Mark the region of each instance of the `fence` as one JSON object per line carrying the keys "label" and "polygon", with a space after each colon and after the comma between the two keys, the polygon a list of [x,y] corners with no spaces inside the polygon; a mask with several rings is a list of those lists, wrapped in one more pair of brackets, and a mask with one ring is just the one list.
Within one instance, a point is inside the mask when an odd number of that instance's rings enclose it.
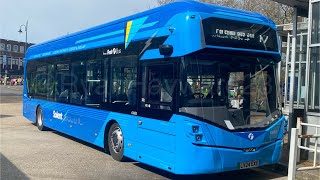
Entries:
{"label": "fence", "polygon": [[[297,123],[297,128],[292,128],[291,131],[291,139],[290,150],[289,159],[288,176],[288,180],[293,180],[295,179],[296,171],[310,170],[315,169],[320,169],[320,168],[319,164],[317,167],[317,153],[320,153],[320,150],[318,150],[318,144],[320,136],[320,134],[318,134],[318,128],[320,128],[320,125],[311,124],[305,123],[300,123],[299,119]],[[300,167],[298,168],[296,167],[297,163],[300,159],[300,153],[298,153],[298,151],[300,152],[300,149],[311,151],[314,153],[313,164],[313,166],[305,167]],[[307,139],[313,138],[315,139],[314,148],[307,147],[305,146],[301,146],[301,140],[302,138]],[[315,134],[311,135],[301,135],[302,126],[314,127],[316,130],[315,129]]]}

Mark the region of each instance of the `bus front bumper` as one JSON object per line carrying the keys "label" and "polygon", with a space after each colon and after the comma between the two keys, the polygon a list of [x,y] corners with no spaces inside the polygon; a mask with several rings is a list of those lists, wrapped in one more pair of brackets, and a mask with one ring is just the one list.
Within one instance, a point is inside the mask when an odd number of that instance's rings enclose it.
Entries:
{"label": "bus front bumper", "polygon": [[[193,145],[184,151],[181,156],[177,157],[178,160],[175,169],[175,174],[207,174],[244,169],[249,168],[278,163],[280,159],[283,145],[282,140],[278,140],[270,144],[262,147],[252,152],[245,152],[244,150],[215,147]],[[182,158],[184,153],[186,158]],[[190,155],[186,156],[186,153]],[[181,157],[181,159],[178,158]]]}

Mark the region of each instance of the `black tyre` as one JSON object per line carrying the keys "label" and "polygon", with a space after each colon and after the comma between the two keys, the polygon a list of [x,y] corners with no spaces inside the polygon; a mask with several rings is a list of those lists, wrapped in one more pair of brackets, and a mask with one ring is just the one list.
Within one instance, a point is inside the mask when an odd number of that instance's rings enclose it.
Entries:
{"label": "black tyre", "polygon": [[115,123],[111,125],[111,126],[108,133],[108,145],[110,153],[113,158],[114,159],[118,161],[124,161],[125,159],[124,155],[123,157],[124,151],[124,139],[121,128],[120,127],[118,123]]}
{"label": "black tyre", "polygon": [[43,116],[42,109],[40,106],[37,108],[36,117],[36,124],[39,130],[42,131],[46,130],[46,129],[43,122]]}

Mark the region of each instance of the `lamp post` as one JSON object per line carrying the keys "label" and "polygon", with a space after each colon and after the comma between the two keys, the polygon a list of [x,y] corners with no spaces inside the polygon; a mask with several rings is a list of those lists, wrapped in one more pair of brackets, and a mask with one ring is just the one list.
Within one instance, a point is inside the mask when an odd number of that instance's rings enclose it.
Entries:
{"label": "lamp post", "polygon": [[[21,34],[23,31],[22,32],[22,27],[24,27],[25,35],[26,33],[25,40],[25,44],[24,53],[24,57],[26,55],[27,45],[27,41],[28,27],[28,21],[27,19],[26,24],[24,24],[20,25],[19,31],[17,31]],[[18,67],[20,67],[20,57],[19,60]]]}
{"label": "lamp post", "polygon": [[25,35],[26,33],[25,42],[25,52],[26,54],[27,46],[27,39],[28,25],[28,20],[27,20],[26,24],[24,24],[20,25],[20,28],[18,32],[21,33],[23,33],[22,28],[23,27],[24,27]]}

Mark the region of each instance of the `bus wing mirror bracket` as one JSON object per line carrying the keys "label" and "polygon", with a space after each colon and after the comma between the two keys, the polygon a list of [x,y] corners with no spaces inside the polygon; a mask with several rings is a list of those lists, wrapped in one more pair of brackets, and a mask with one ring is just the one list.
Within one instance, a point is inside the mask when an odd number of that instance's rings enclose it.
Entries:
{"label": "bus wing mirror bracket", "polygon": [[173,46],[171,45],[167,45],[163,44],[165,45],[161,45],[160,44],[159,49],[160,54],[166,56],[170,56],[173,52]]}

